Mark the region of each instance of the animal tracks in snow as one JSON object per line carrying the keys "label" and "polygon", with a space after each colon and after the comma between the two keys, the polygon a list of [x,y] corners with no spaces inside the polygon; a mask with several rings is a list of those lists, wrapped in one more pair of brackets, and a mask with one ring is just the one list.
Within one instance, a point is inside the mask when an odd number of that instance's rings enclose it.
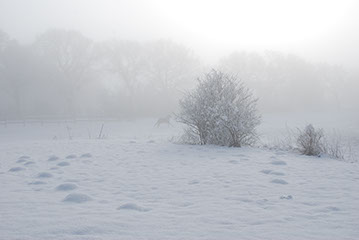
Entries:
{"label": "animal tracks in snow", "polygon": [[281,172],[274,171],[272,170],[267,169],[260,171],[265,174],[275,175],[280,176],[284,176],[285,174]]}
{"label": "animal tracks in snow", "polygon": [[64,161],[63,161],[59,163],[58,162],[57,166],[61,166],[62,167],[71,165],[69,164],[71,163]]}
{"label": "animal tracks in snow", "polygon": [[35,181],[28,184],[31,185],[42,185],[47,183],[43,181]]}
{"label": "animal tracks in snow", "polygon": [[[278,171],[277,171],[270,169],[266,169],[259,171],[264,174],[278,176],[285,176],[285,173]],[[270,159],[274,159],[270,162],[271,165],[278,166],[284,166],[288,164],[285,161],[279,160],[278,160],[276,156],[271,156]],[[276,184],[287,185],[288,183],[286,180],[282,179],[273,179],[269,182]]]}
{"label": "animal tracks in snow", "polygon": [[37,177],[38,178],[51,178],[54,176],[50,173],[44,172],[42,172],[38,174]]}
{"label": "animal tracks in snow", "polygon": [[92,156],[92,154],[88,153],[84,153],[86,154],[82,154],[81,157],[82,158],[91,158]]}
{"label": "animal tracks in snow", "polygon": [[270,182],[273,183],[278,184],[282,184],[285,185],[289,183],[282,179],[274,179]]}
{"label": "animal tracks in snow", "polygon": [[63,199],[63,202],[76,203],[82,203],[87,202],[92,200],[92,198],[85,194],[79,193],[72,193],[68,195]]}
{"label": "animal tracks in snow", "polygon": [[69,154],[71,155],[66,156],[66,159],[73,159],[77,158],[77,155],[73,154]]}
{"label": "animal tracks in snow", "polygon": [[[26,183],[26,185],[31,186],[49,185],[53,180],[50,183],[44,180],[51,179],[56,179],[55,176],[57,174],[63,174],[63,171],[59,172],[52,171],[52,173],[45,171],[41,171],[41,167],[44,163],[48,170],[57,170],[61,167],[70,166],[70,161],[75,161],[80,164],[88,164],[93,161],[87,159],[93,158],[91,153],[85,153],[78,156],[84,160],[80,161],[76,161],[78,155],[74,154],[70,154],[63,158],[68,161],[57,161],[61,159],[61,157],[55,155],[51,155],[46,158],[45,157],[45,161],[39,161],[31,160],[32,158],[26,155],[19,157],[16,161],[17,164],[21,164],[24,166],[14,166],[7,171],[14,173],[24,171],[26,170],[31,171],[39,171],[33,175],[34,180]],[[84,203],[92,200],[92,198],[86,194],[82,193],[72,193],[65,196],[62,200],[62,202],[71,203]],[[76,184],[68,182],[63,183],[53,186],[53,190],[57,192],[67,192],[75,190],[79,188]],[[139,207],[136,205],[137,207],[132,206],[132,209],[138,211],[147,211],[148,209]],[[119,208],[123,209],[131,209],[131,205],[125,205]],[[43,189],[39,188],[35,189],[34,187],[33,191],[42,191]],[[28,169],[25,167],[30,167]]]}
{"label": "animal tracks in snow", "polygon": [[63,183],[65,184],[61,184],[56,187],[56,191],[68,191],[73,190],[77,188],[77,185],[72,183]]}
{"label": "animal tracks in snow", "polygon": [[138,204],[131,203],[127,203],[125,204],[124,204],[117,208],[117,210],[129,210],[141,212],[146,212],[151,210],[152,209],[142,207],[137,205]]}
{"label": "animal tracks in snow", "polygon": [[35,162],[33,161],[27,161],[27,162],[23,164],[26,166],[27,166],[35,164]]}
{"label": "animal tracks in snow", "polygon": [[237,160],[229,160],[228,162],[232,164],[239,164],[239,161]]}
{"label": "animal tracks in snow", "polygon": [[17,172],[25,170],[25,168],[21,167],[12,167],[14,168],[10,168],[9,171],[10,172]]}
{"label": "animal tracks in snow", "polygon": [[53,155],[49,157],[48,160],[49,161],[55,161],[59,159],[60,158],[54,155]]}
{"label": "animal tracks in snow", "polygon": [[273,165],[286,165],[288,164],[284,161],[280,160],[275,160],[270,163]]}

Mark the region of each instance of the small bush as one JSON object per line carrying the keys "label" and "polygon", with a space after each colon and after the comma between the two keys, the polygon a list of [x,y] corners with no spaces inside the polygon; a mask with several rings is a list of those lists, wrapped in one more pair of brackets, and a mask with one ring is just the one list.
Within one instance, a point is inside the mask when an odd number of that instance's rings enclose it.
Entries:
{"label": "small bush", "polygon": [[300,152],[305,155],[312,156],[319,156],[320,154],[325,152],[325,146],[323,141],[324,139],[324,133],[322,129],[316,129],[310,124],[306,126],[304,130],[299,130],[299,134],[297,140],[298,147]]}
{"label": "small bush", "polygon": [[244,145],[251,145],[257,140],[256,127],[260,124],[260,119],[256,109],[257,100],[253,95],[250,90],[245,87],[243,83],[233,76],[225,74],[219,71],[213,70],[198,80],[198,86],[194,91],[188,92],[180,102],[180,111],[176,119],[187,126],[186,132],[184,138],[197,144],[211,144],[235,147],[240,147]]}
{"label": "small bush", "polygon": [[305,130],[300,130],[297,138],[297,142],[298,148],[301,153],[305,155],[312,156],[320,156],[324,155],[334,158],[341,159],[345,159],[345,152],[340,136],[336,134],[328,138],[325,135],[323,129],[316,129],[310,124],[305,127]]}

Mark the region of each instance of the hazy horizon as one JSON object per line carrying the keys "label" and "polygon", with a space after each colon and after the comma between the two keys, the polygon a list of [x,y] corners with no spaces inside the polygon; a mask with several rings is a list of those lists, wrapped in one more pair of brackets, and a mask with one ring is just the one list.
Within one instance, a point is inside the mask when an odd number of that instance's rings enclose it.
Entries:
{"label": "hazy horizon", "polygon": [[37,36],[49,29],[55,28],[76,30],[97,41],[112,39],[124,39],[140,41],[145,41],[161,39],[169,39],[187,46],[197,53],[206,63],[211,63],[233,51],[259,51],[272,50],[290,54],[295,54],[313,62],[324,62],[342,66],[350,70],[356,70],[359,66],[359,49],[357,45],[359,38],[359,2],[354,0],[338,1],[285,1],[281,0],[273,1],[204,1],[167,1],[163,0],[147,1],[142,0],[126,1],[91,1],[79,0],[75,1],[15,0],[10,1],[2,0],[0,4],[0,29],[9,34],[13,38],[24,44],[33,42]]}

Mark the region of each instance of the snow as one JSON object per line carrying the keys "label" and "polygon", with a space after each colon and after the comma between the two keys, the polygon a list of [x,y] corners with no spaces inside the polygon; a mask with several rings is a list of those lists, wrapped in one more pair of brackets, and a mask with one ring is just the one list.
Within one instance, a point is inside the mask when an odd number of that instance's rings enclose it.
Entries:
{"label": "snow", "polygon": [[77,193],[72,193],[68,195],[64,198],[63,202],[81,203],[88,202],[86,201],[91,201],[92,199],[92,198],[85,194]]}
{"label": "snow", "polygon": [[57,156],[50,156],[48,159],[48,161],[55,161],[59,159]]}
{"label": "snow", "polygon": [[42,172],[38,174],[37,177],[38,178],[50,178],[54,176],[50,173],[44,172]]}
{"label": "snow", "polygon": [[133,203],[128,203],[124,204],[117,208],[119,210],[133,210],[143,212],[150,211],[150,209],[141,207]]}
{"label": "snow", "polygon": [[103,131],[106,139],[89,139],[87,131],[98,132],[103,122],[78,122],[68,123],[73,131],[69,140],[65,123],[37,124],[0,126],[0,239],[211,239],[359,239],[359,162],[348,162],[327,158],[308,157],[284,151],[253,148],[232,148],[213,146],[184,145],[172,143],[168,140],[180,133],[177,125],[153,128],[154,118],[136,121],[106,122]]}
{"label": "snow", "polygon": [[61,184],[56,187],[56,190],[59,191],[66,191],[73,190],[77,188],[77,185],[70,183],[63,183],[65,184]]}

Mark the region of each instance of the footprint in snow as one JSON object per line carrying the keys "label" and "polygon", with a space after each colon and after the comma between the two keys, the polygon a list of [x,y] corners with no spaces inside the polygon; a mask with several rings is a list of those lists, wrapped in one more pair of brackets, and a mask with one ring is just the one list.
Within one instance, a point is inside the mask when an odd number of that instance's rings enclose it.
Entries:
{"label": "footprint in snow", "polygon": [[42,172],[38,174],[37,177],[38,178],[50,178],[54,176],[50,173],[44,172]]}
{"label": "footprint in snow", "polygon": [[237,160],[231,160],[227,162],[230,162],[228,163],[235,164],[239,164],[239,161]]}
{"label": "footprint in snow", "polygon": [[71,155],[66,156],[66,159],[73,159],[77,158],[77,155],[73,154],[69,154]]}
{"label": "footprint in snow", "polygon": [[54,155],[53,155],[49,157],[48,160],[49,161],[55,161],[59,159],[60,158]]}
{"label": "footprint in snow", "polygon": [[35,164],[35,162],[33,161],[28,161],[23,165],[27,166]]}
{"label": "footprint in snow", "polygon": [[14,167],[10,169],[9,168],[9,172],[17,172],[25,170],[25,168],[19,167]]}
{"label": "footprint in snow", "polygon": [[197,180],[193,180],[188,183],[190,185],[198,184],[201,182]]}
{"label": "footprint in snow", "polygon": [[63,183],[65,184],[61,184],[56,187],[56,191],[68,191],[73,190],[77,188],[77,185],[76,185],[72,183]]}
{"label": "footprint in snow", "polygon": [[31,185],[41,185],[46,184],[46,182],[40,181],[35,181],[28,184]]}
{"label": "footprint in snow", "polygon": [[242,154],[234,154],[231,156],[238,157],[248,157],[246,155]]}
{"label": "footprint in snow", "polygon": [[256,200],[255,202],[260,205],[266,205],[264,204],[268,203],[269,200],[267,199],[258,199],[260,200]]}
{"label": "footprint in snow", "polygon": [[282,184],[285,185],[289,183],[282,179],[274,179],[270,182],[273,183],[278,184]]}
{"label": "footprint in snow", "polygon": [[148,208],[144,208],[133,203],[128,203],[124,204],[117,208],[117,210],[131,210],[135,211],[144,212],[150,211],[150,209]]}
{"label": "footprint in snow", "polygon": [[84,153],[86,154],[83,154],[79,157],[84,158],[90,158],[93,156],[89,153]]}
{"label": "footprint in snow", "polygon": [[24,160],[30,159],[30,156],[24,155],[22,156],[20,156],[19,159],[26,159]]}
{"label": "footprint in snow", "polygon": [[340,211],[340,208],[331,206],[327,207],[326,206],[326,210],[331,211]]}
{"label": "footprint in snow", "polygon": [[269,174],[279,176],[284,176],[285,174],[284,173],[271,170],[262,170],[261,172],[265,174]]}
{"label": "footprint in snow", "polygon": [[57,166],[61,166],[61,167],[65,166],[69,166],[71,164],[68,162],[63,161],[63,162],[58,163]]}
{"label": "footprint in snow", "polygon": [[65,202],[76,203],[82,203],[87,202],[92,200],[92,198],[85,194],[77,193],[73,193],[68,195],[61,201]]}
{"label": "footprint in snow", "polygon": [[274,165],[286,165],[288,164],[284,161],[280,160],[274,160],[276,161],[272,161],[271,164]]}
{"label": "footprint in snow", "polygon": [[187,207],[193,205],[193,203],[189,202],[185,202],[177,204],[177,206],[182,207]]}
{"label": "footprint in snow", "polygon": [[265,169],[266,170],[261,170],[262,173],[267,174],[271,173],[272,171],[273,170],[269,170]]}
{"label": "footprint in snow", "polygon": [[290,200],[293,199],[292,195],[283,195],[279,198],[282,199]]}
{"label": "footprint in snow", "polygon": [[329,207],[320,208],[313,211],[317,212],[326,213],[332,212],[335,212],[340,211],[340,208],[332,206],[327,206]]}
{"label": "footprint in snow", "polygon": [[21,163],[26,162],[26,159],[21,158],[16,161],[17,163]]}

